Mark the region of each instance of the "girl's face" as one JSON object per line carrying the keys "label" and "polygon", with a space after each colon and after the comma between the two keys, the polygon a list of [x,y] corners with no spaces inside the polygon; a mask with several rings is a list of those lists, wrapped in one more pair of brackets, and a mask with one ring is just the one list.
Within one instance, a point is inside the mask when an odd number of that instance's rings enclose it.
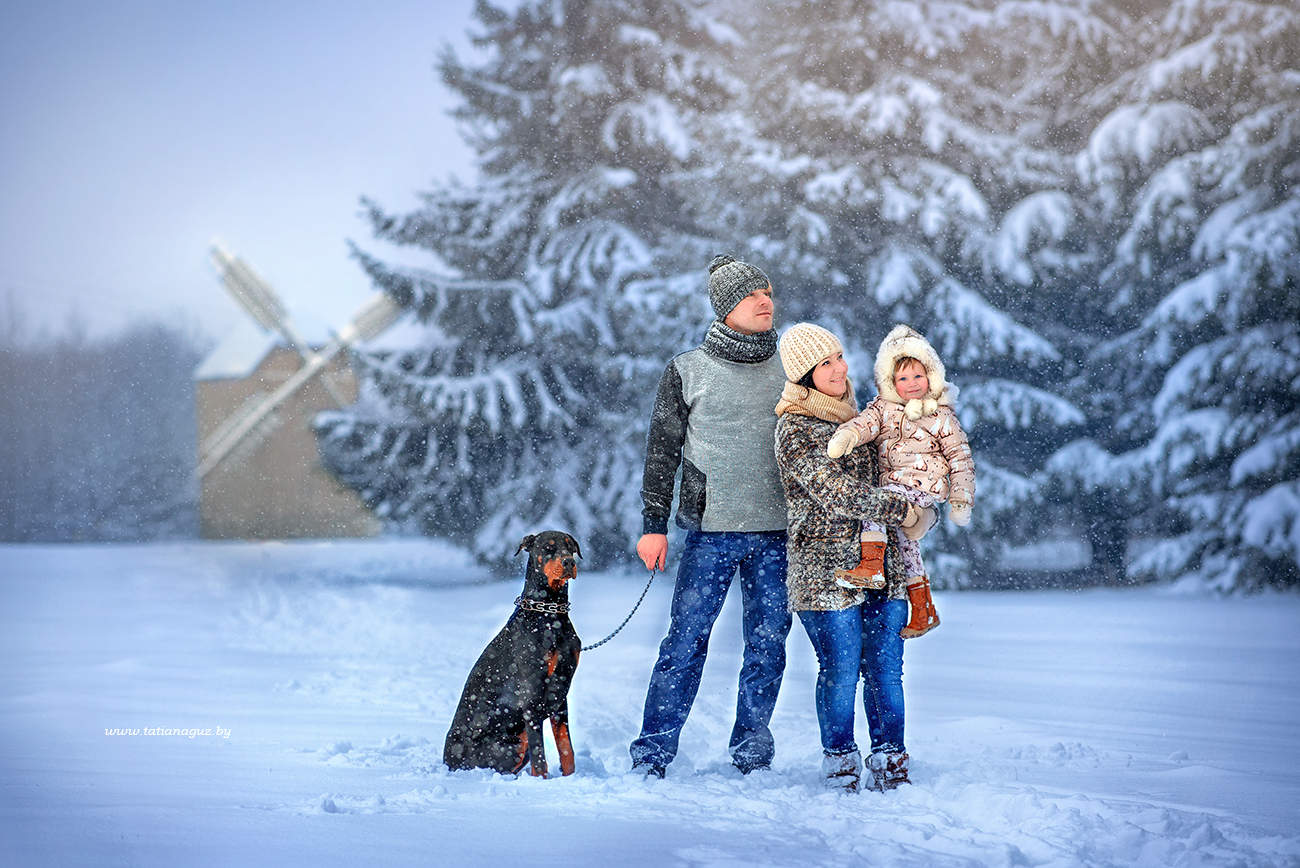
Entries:
{"label": "girl's face", "polygon": [[894,376],[894,387],[904,401],[923,398],[930,390],[926,368],[918,361],[912,360],[903,364],[896,372]]}
{"label": "girl's face", "polygon": [[847,375],[848,367],[842,352],[837,352],[818,363],[812,370],[812,380],[815,387],[818,391],[836,398],[842,397],[847,389]]}

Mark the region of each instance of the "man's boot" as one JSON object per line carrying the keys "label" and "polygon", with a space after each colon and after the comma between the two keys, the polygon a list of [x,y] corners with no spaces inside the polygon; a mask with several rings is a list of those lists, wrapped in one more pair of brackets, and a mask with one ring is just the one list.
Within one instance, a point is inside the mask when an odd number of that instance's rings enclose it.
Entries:
{"label": "man's boot", "polygon": [[835,572],[836,584],[842,587],[853,589],[881,589],[885,588],[884,563],[886,545],[883,534],[869,532],[864,534],[861,543],[861,560],[855,567],[849,570],[839,570]]}
{"label": "man's boot", "polygon": [[940,622],[931,594],[929,581],[926,575],[909,579],[907,593],[910,606],[910,620],[900,631],[900,636],[905,639],[918,637],[938,626]]}

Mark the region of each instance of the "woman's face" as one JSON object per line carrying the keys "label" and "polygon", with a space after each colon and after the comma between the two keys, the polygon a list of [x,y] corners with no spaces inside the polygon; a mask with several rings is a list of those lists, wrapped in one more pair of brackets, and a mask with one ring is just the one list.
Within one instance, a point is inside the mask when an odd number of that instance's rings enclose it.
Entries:
{"label": "woman's face", "polygon": [[813,368],[812,375],[813,384],[818,391],[836,398],[843,396],[847,389],[847,375],[848,367],[842,352],[837,352],[822,360]]}

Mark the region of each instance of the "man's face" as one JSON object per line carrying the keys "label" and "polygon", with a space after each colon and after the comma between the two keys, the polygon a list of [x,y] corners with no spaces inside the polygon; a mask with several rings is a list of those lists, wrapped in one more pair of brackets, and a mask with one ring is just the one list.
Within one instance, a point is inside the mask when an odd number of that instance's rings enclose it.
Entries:
{"label": "man's face", "polygon": [[760,290],[756,290],[743,299],[724,319],[725,324],[736,331],[745,334],[757,334],[773,329],[774,313],[774,302],[772,296],[772,289],[770,285]]}

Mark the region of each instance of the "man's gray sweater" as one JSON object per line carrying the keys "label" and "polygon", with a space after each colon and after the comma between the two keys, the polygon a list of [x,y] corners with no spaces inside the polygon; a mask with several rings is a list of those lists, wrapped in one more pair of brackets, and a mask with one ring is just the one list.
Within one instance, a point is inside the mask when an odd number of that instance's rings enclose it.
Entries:
{"label": "man's gray sweater", "polygon": [[786,503],[774,455],[775,407],[786,379],[776,354],[758,361],[738,361],[712,333],[704,345],[675,357],[666,368],[658,388],[651,420],[642,490],[644,533],[666,533],[671,508],[675,478],[680,465],[682,476],[677,525],[691,530],[753,532],[786,529]]}

